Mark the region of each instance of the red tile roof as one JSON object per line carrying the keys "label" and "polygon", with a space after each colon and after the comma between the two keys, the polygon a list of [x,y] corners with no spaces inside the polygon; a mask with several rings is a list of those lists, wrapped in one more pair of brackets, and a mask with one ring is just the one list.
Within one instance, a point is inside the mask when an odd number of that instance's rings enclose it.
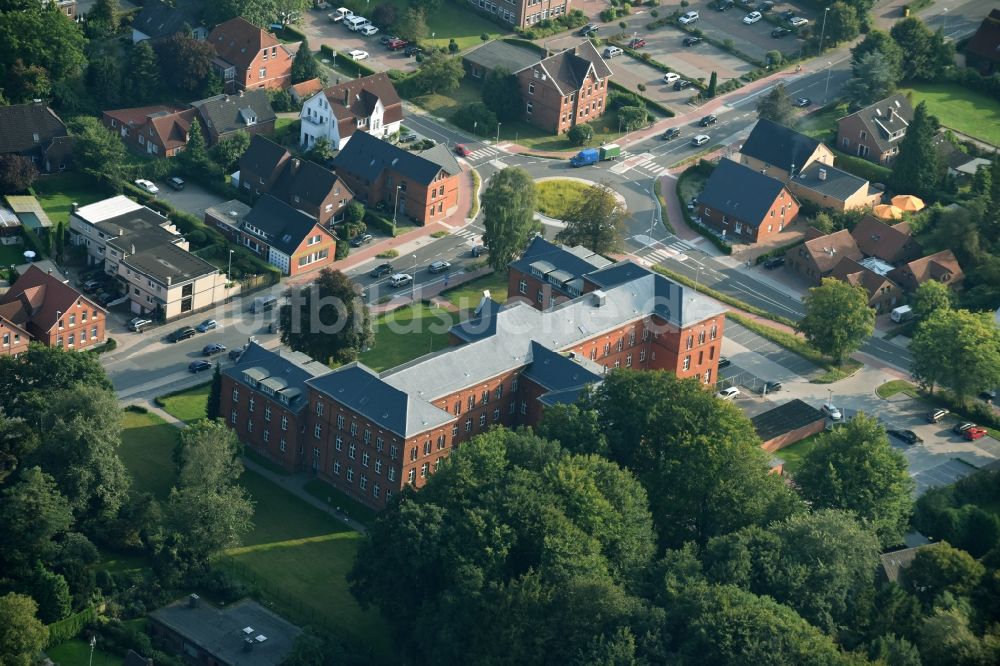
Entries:
{"label": "red tile roof", "polygon": [[329,103],[333,116],[337,119],[341,137],[348,137],[353,135],[357,129],[356,118],[369,118],[373,112],[378,101],[384,106],[383,123],[386,125],[403,120],[403,113],[401,99],[392,83],[385,72],[379,73],[348,81],[325,89],[324,93]]}
{"label": "red tile roof", "polygon": [[280,45],[279,41],[272,35],[241,17],[236,17],[214,27],[207,40],[213,47],[218,55],[229,63],[243,69],[247,69],[262,49]]}
{"label": "red tile roof", "polygon": [[936,280],[948,286],[952,286],[964,280],[964,273],[957,259],[951,250],[946,250],[920,258],[905,264],[890,272],[889,277],[912,289],[930,280]]}
{"label": "red tile roof", "polygon": [[825,274],[833,269],[840,261],[844,257],[858,261],[862,260],[862,254],[849,231],[845,229],[804,242],[804,247],[807,253],[812,257],[820,272]]}
{"label": "red tile roof", "polygon": [[856,242],[859,249],[867,256],[873,256],[891,264],[912,259],[921,254],[920,246],[910,235],[908,226],[899,225],[889,226],[871,215],[866,215],[857,225],[851,233]]}
{"label": "red tile roof", "polygon": [[34,266],[30,266],[26,272],[16,281],[9,291],[0,297],[0,316],[33,333],[37,331],[46,332],[55,326],[61,313],[66,313],[81,298],[90,308],[103,310],[74,288]]}

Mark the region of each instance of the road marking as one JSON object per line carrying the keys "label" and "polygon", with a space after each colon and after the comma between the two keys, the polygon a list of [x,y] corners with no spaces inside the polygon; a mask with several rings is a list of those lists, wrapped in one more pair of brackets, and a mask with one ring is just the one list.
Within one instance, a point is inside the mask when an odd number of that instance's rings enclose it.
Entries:
{"label": "road marking", "polygon": [[495,159],[488,162],[498,170],[502,170],[506,168],[505,163],[500,159]]}

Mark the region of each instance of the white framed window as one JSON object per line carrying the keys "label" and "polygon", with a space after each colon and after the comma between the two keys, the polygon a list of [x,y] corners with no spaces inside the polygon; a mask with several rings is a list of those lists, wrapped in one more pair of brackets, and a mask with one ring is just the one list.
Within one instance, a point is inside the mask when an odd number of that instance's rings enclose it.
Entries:
{"label": "white framed window", "polygon": [[369,465],[370,456],[367,452],[363,452],[362,457],[362,464],[364,467],[368,467]]}
{"label": "white framed window", "polygon": [[344,427],[344,416],[340,413],[337,417],[337,428],[342,430]]}
{"label": "white framed window", "polygon": [[335,448],[338,452],[342,450],[342,445],[343,441],[341,436],[337,435],[335,439]]}
{"label": "white framed window", "polygon": [[395,481],[396,475],[396,470],[394,467],[390,466],[387,471],[387,477],[389,481]]}
{"label": "white framed window", "polygon": [[691,365],[691,357],[692,356],[688,355],[683,359],[682,369],[686,371],[690,369]]}
{"label": "white framed window", "polygon": [[349,458],[354,459],[356,450],[356,445],[352,442],[349,447],[348,454],[349,454]]}
{"label": "white framed window", "polygon": [[335,475],[339,475],[341,470],[341,465],[338,461],[334,461],[333,466],[333,472]]}
{"label": "white framed window", "polygon": [[368,480],[366,476],[362,474],[359,481],[359,485],[362,490],[366,490],[368,485]]}
{"label": "white framed window", "polygon": [[239,391],[237,387],[234,387],[232,394],[232,399],[234,402],[239,400]]}
{"label": "white framed window", "polygon": [[286,441],[283,437],[279,442],[279,449],[282,453],[286,450]]}
{"label": "white framed window", "polygon": [[321,438],[322,430],[322,424],[319,424],[319,423],[315,425],[314,430],[314,437],[318,439]]}
{"label": "white framed window", "polygon": [[266,406],[265,404],[264,420],[268,423],[271,419],[271,408],[269,404],[267,404]]}
{"label": "white framed window", "polygon": [[231,413],[231,423],[235,425],[237,423],[238,413],[237,415],[237,410],[233,409]]}
{"label": "white framed window", "polygon": [[353,482],[353,475],[354,477],[353,469],[352,467],[348,467],[346,471],[346,477],[348,482]]}
{"label": "white framed window", "polygon": [[281,422],[281,428],[283,431],[287,431],[288,420],[286,415],[282,415]]}
{"label": "white framed window", "polygon": [[426,478],[427,475],[429,470],[429,464],[426,462],[422,464],[420,473],[421,477],[422,478]]}
{"label": "white framed window", "polygon": [[521,279],[519,283],[519,293],[523,295],[526,295],[527,291],[527,282],[523,279]]}
{"label": "white framed window", "polygon": [[407,481],[409,484],[413,484],[415,482],[416,472],[415,468],[409,470],[408,473],[407,477]]}
{"label": "white framed window", "polygon": [[479,420],[479,426],[481,427],[485,426],[487,418],[485,413],[480,415]]}
{"label": "white framed window", "polygon": [[381,459],[377,458],[375,462],[374,469],[376,474],[381,474],[382,467],[382,463]]}

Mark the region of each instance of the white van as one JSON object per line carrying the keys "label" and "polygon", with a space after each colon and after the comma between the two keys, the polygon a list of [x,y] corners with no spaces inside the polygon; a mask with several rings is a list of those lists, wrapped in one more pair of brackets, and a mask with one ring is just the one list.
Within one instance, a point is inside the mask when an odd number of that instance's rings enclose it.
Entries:
{"label": "white van", "polygon": [[890,314],[890,318],[893,322],[900,323],[906,322],[913,317],[913,311],[910,305],[905,305],[893,309]]}
{"label": "white van", "polygon": [[371,22],[368,19],[360,16],[352,16],[343,20],[343,24],[351,31],[358,31]]}

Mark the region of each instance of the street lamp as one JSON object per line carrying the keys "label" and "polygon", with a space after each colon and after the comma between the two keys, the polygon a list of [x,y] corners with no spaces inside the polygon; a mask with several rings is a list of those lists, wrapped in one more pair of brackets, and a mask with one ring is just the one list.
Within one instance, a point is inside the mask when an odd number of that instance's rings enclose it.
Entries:
{"label": "street lamp", "polygon": [[823,105],[827,104],[828,98],[828,93],[830,80],[830,76],[832,72],[832,62],[828,61],[827,63],[828,67],[828,74],[826,80],[825,88],[824,93],[824,98]]}
{"label": "street lamp", "polygon": [[397,184],[396,188],[394,209],[393,216],[392,220],[394,229],[395,230],[398,209],[399,207],[399,193],[401,189],[401,184]]}
{"label": "street lamp", "polygon": [[92,636],[89,642],[90,652],[89,665],[92,666],[93,658],[93,654],[96,644],[96,636]]}
{"label": "street lamp", "polygon": [[946,7],[942,9],[943,14],[942,27],[941,29],[943,38],[946,37],[945,33],[949,8]]}
{"label": "street lamp", "polygon": [[234,253],[234,249],[230,249],[229,252],[228,258],[227,279],[231,280],[231,269],[232,257]]}
{"label": "street lamp", "polygon": [[415,287],[416,285],[415,278],[417,270],[417,255],[412,255],[414,262],[413,274],[411,276],[411,304],[415,302]]}
{"label": "street lamp", "polygon": [[498,146],[499,142],[499,139],[501,123],[499,122],[497,124],[497,128],[496,143]]}
{"label": "street lamp", "polygon": [[822,49],[825,35],[825,27],[827,16],[831,8],[830,7],[826,7],[824,12],[821,33],[821,39],[819,44],[819,48],[818,55],[822,53]]}

